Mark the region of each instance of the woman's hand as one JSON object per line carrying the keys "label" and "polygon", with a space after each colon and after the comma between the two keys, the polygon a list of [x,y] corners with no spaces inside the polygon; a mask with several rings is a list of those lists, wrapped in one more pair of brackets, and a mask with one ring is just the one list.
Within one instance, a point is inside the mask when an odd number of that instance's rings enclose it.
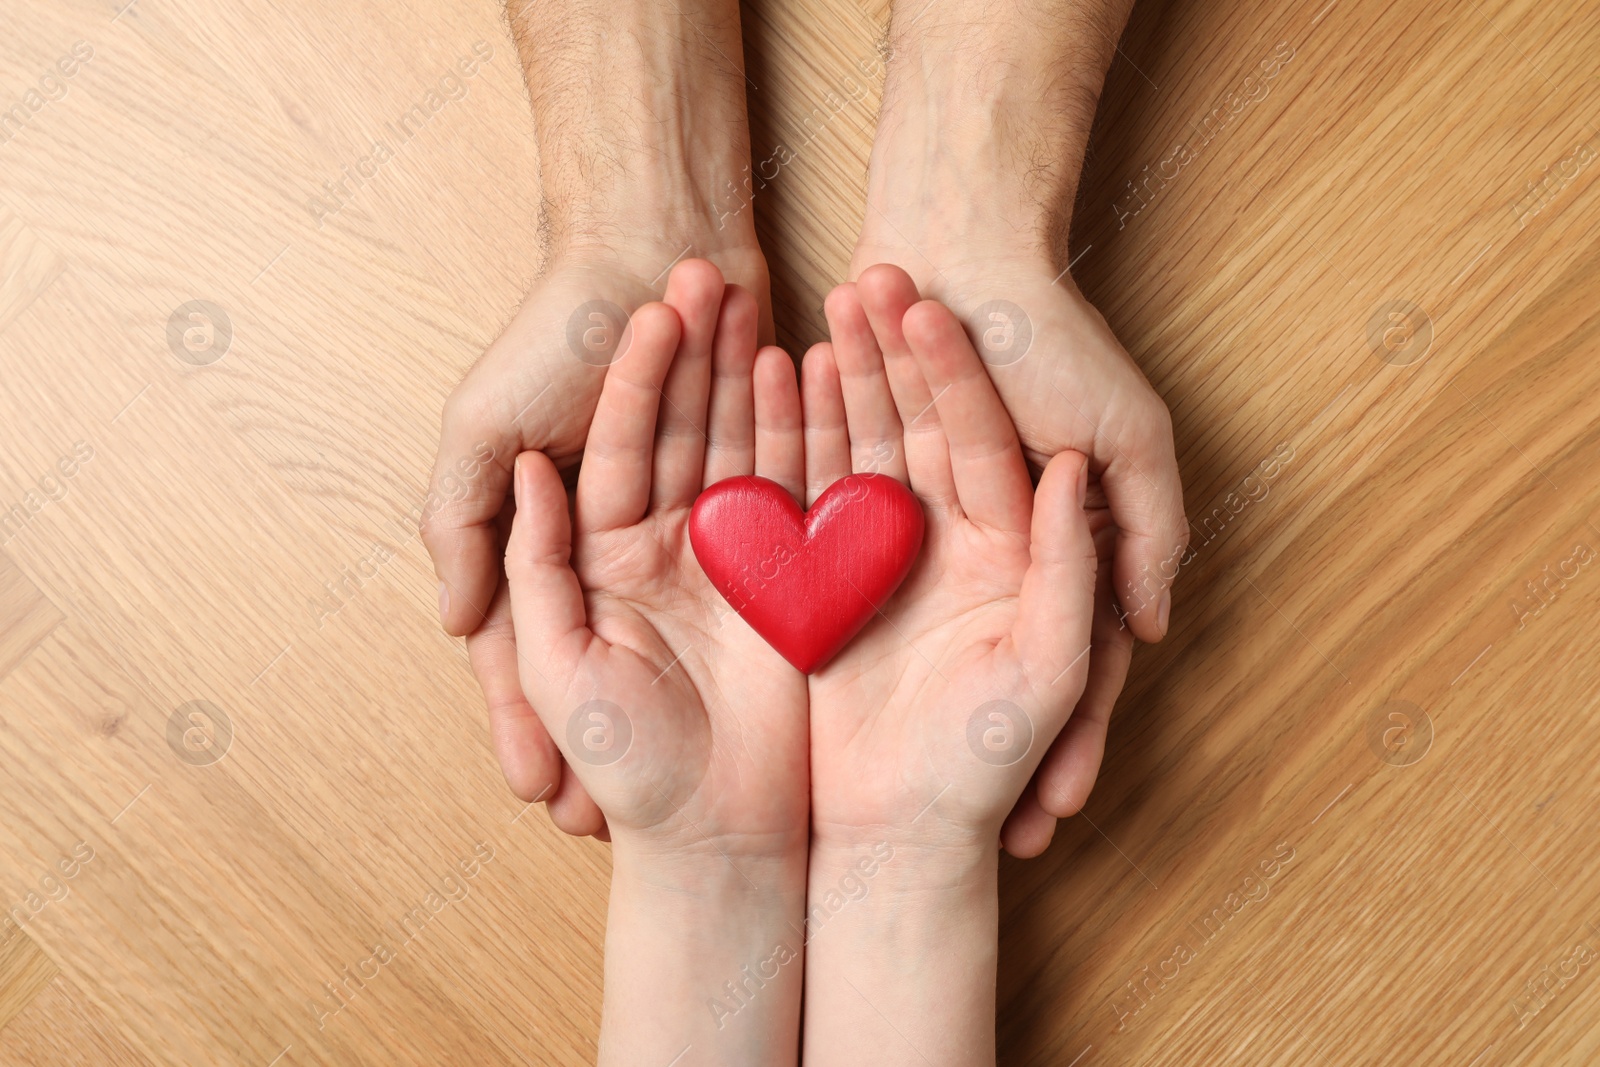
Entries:
{"label": "woman's hand", "polygon": [[515,472],[516,510],[505,558],[522,687],[570,768],[560,788],[580,790],[598,807],[614,845],[601,1064],[668,1063],[694,1048],[693,1063],[792,1063],[797,1051],[809,793],[806,680],[727,609],[694,558],[688,534],[690,508],[703,487],[730,476],[758,474],[799,489],[803,466],[799,400],[792,363],[780,349],[756,350],[758,304],[705,261],[686,261],[673,271],[667,303],[647,303],[633,315],[618,359],[609,366],[588,436],[571,516],[562,479],[550,459],[535,451],[520,455]]}
{"label": "woman's hand", "polygon": [[842,286],[828,300],[834,339],[809,351],[802,372],[810,494],[855,471],[872,470],[905,481],[925,505],[927,524],[922,554],[902,587],[844,652],[810,677],[812,814],[805,1043],[808,1064],[975,1064],[993,1062],[998,847],[1031,856],[1047,846],[1055,822],[1034,797],[1029,780],[1084,692],[1098,562],[1085,511],[1087,462],[1070,450],[1051,458],[1035,491],[1011,420],[960,323],[946,307],[928,300],[909,307],[902,320],[869,322],[853,286]]}
{"label": "woman's hand", "polygon": [[1034,491],[1015,430],[978,356],[951,311],[929,300],[909,308],[902,322],[872,333],[852,286],[841,287],[831,300],[843,329],[807,354],[804,370],[808,481],[813,493],[856,470],[872,469],[907,483],[926,506],[927,530],[922,554],[902,588],[852,644],[811,679],[814,837],[820,846],[893,832],[935,844],[995,846],[1004,828],[1008,845],[1026,854],[1042,850],[1054,819],[1025,805],[1007,819],[1046,748],[1064,725],[1084,688],[1097,559],[1084,510],[1086,461],[1070,450],[1052,459]]}

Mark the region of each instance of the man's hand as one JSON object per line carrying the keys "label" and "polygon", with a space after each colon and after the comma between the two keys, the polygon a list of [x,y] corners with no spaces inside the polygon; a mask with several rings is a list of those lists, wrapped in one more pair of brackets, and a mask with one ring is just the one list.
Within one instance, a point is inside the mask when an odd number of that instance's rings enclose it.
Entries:
{"label": "man's hand", "polygon": [[621,0],[602,9],[592,5],[512,0],[507,8],[529,83],[541,163],[536,190],[546,244],[542,272],[516,316],[448,400],[422,531],[439,579],[440,614],[446,631],[466,636],[472,663],[488,702],[494,747],[508,782],[519,798],[551,800],[551,817],[568,833],[603,833],[599,812],[580,787],[562,789],[562,758],[517,684],[517,654],[501,567],[501,551],[514,508],[510,494],[513,461],[523,451],[538,450],[569,472],[582,452],[608,363],[622,350],[625,319],[647,301],[676,295],[663,289],[674,262],[699,255],[757,299],[762,337],[771,335],[766,265],[755,240],[753,219],[737,200],[719,204],[714,194],[739,176],[749,157],[737,4],[723,0],[687,0],[672,6],[649,0]]}
{"label": "man's hand", "polygon": [[884,99],[869,172],[867,212],[850,270],[871,325],[882,337],[899,335],[901,317],[921,296],[938,299],[958,315],[978,347],[1036,471],[1065,449],[1089,456],[1091,524],[1101,563],[1088,683],[1081,702],[1037,773],[1036,793],[1043,810],[1061,818],[1080,810],[1099,770],[1109,714],[1125,679],[1134,639],[1159,641],[1169,626],[1170,587],[1189,541],[1169,414],[1137,366],[1064,270],[1065,236],[1087,136],[1107,68],[1128,10],[1129,0],[1005,0],[1006,17],[996,17],[993,7],[948,0],[899,0],[894,4]]}

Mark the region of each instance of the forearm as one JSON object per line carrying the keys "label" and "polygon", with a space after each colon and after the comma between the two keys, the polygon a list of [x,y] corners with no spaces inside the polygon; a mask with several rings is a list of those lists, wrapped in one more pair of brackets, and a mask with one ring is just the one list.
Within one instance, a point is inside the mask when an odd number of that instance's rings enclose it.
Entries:
{"label": "forearm", "polygon": [[606,944],[604,1007],[599,1062],[603,1067],[676,1064],[783,1065],[796,1062],[804,962],[801,925],[804,903],[806,857],[803,852],[776,858],[725,857],[709,847],[702,856],[660,855],[619,840],[615,848]]}
{"label": "forearm", "polygon": [[899,1067],[977,1067],[994,1062],[995,987],[998,931],[997,852],[988,848],[941,852],[879,844],[852,849],[815,848],[808,876],[804,1059],[807,1067]]}
{"label": "forearm", "polygon": [[[883,103],[869,171],[866,237],[892,245],[896,231],[941,239],[963,247],[980,237],[1006,243],[1004,255],[1034,254],[1046,259],[1065,233],[1100,90],[1132,2],[1126,0],[895,0],[891,17]],[[938,238],[912,215],[938,213]],[[926,252],[937,262],[942,248]]]}
{"label": "forearm", "polygon": [[738,0],[508,0],[508,13],[530,93],[540,158],[543,222],[554,251],[624,240],[659,240],[663,245],[692,240],[699,255],[719,250],[704,245],[713,240],[753,243],[753,223],[748,217],[718,223],[720,194],[750,160]]}

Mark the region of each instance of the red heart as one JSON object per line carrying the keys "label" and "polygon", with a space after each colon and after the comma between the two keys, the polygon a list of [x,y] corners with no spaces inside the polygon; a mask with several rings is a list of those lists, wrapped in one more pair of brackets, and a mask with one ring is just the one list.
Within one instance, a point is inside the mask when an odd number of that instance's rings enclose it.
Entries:
{"label": "red heart", "polygon": [[805,513],[786,489],[768,479],[746,476],[727,479],[707,488],[695,502],[688,527],[694,552],[711,582],[750,626],[801,672],[810,673],[827,663],[869,620],[905,579],[921,546],[925,523],[919,500],[897,480],[880,474],[853,474],[832,484]]}

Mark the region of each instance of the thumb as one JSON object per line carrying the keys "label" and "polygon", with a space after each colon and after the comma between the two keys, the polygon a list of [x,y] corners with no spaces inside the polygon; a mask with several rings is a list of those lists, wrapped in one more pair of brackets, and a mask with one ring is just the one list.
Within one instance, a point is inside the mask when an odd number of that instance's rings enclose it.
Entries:
{"label": "thumb", "polygon": [[1139,640],[1158,642],[1168,630],[1171,600],[1170,588],[1189,540],[1189,527],[1184,510],[1181,482],[1174,451],[1170,414],[1153,393],[1147,406],[1124,424],[1134,430],[1123,435],[1100,479],[1118,532],[1113,565],[1114,590],[1128,626]]}
{"label": "thumb", "polygon": [[587,643],[586,611],[579,581],[571,567],[572,531],[564,485],[553,463],[541,452],[526,452],[517,457],[512,477],[517,506],[506,548],[504,565],[509,589],[519,672],[524,692],[536,709],[551,706],[550,702],[566,695],[566,681]]}
{"label": "thumb", "polygon": [[1062,707],[1062,720],[1082,691],[1088,671],[1088,654],[1098,560],[1084,507],[1089,462],[1080,452],[1062,451],[1049,462],[1036,490],[1031,523],[1031,563],[1022,580],[1013,641],[1025,674],[1048,707]]}

